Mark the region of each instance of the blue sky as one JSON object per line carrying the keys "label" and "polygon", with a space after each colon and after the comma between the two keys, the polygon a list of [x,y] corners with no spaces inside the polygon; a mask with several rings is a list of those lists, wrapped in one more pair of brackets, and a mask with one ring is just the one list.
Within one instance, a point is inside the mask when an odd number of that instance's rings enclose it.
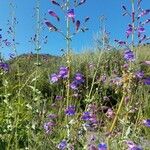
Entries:
{"label": "blue sky", "polygon": [[[121,5],[124,4],[130,9],[131,7],[130,0],[88,0],[85,4],[75,9],[75,14],[76,19],[82,20],[84,17],[89,16],[90,20],[87,25],[89,27],[89,31],[85,33],[80,33],[73,39],[72,44],[73,51],[78,53],[83,51],[86,48],[93,48],[95,44],[94,43],[94,38],[95,34],[99,31],[100,23],[100,19],[99,19],[101,15],[105,15],[107,19],[106,24],[106,28],[109,33],[110,31],[110,36],[112,43],[116,39],[125,39],[125,31],[127,26],[130,21],[128,17],[122,17]],[[17,45],[17,50],[19,54],[23,53],[27,53],[34,52],[34,47],[29,41],[31,36],[35,35],[35,18],[33,17],[35,4],[35,0],[14,0],[15,4],[17,7],[15,10],[17,19],[19,22],[16,28],[16,41],[21,44]],[[41,0],[41,6],[40,4],[41,14],[41,18],[44,18],[44,13],[46,13],[45,17],[58,27],[64,30],[65,28],[65,21],[59,7],[55,6],[51,4],[50,0]],[[48,35],[48,42],[46,45],[42,45],[41,53],[48,53],[54,55],[62,55],[60,49],[65,49],[66,45],[65,40],[59,34],[50,32],[46,28],[42,35]],[[8,28],[7,24],[7,20],[10,19],[10,11],[9,6],[10,0],[0,0],[0,26],[3,30],[1,33],[5,39],[9,37],[6,33]],[[48,15],[47,10],[50,9],[54,11],[62,18],[59,24],[55,19]],[[7,58],[8,54],[12,52],[9,47],[5,47],[0,50]],[[146,9],[150,8],[150,4],[149,0],[143,0],[142,7]],[[148,29],[146,34],[150,35],[150,29]],[[61,1],[63,0],[59,0],[57,2]]]}

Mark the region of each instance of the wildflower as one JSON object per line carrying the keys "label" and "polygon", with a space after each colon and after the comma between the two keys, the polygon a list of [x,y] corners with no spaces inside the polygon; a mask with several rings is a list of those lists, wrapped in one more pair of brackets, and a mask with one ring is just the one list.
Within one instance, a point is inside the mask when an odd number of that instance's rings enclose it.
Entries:
{"label": "wildflower", "polygon": [[90,113],[88,112],[84,112],[82,116],[82,120],[87,121],[91,118]]}
{"label": "wildflower", "polygon": [[145,78],[143,79],[143,83],[146,85],[150,85],[150,77]]}
{"label": "wildflower", "polygon": [[67,67],[63,66],[61,67],[60,67],[58,75],[59,78],[67,78],[68,77],[68,73],[69,71]]}
{"label": "wildflower", "polygon": [[150,119],[145,119],[147,120],[143,120],[143,122],[144,126],[149,127],[150,127]]}
{"label": "wildflower", "polygon": [[7,63],[1,62],[0,63],[0,67],[3,71],[8,72],[9,70],[9,65]]}
{"label": "wildflower", "polygon": [[98,150],[95,145],[91,145],[90,143],[89,148],[88,150]]}
{"label": "wildflower", "polygon": [[84,124],[86,128],[91,129],[89,130],[93,129],[92,130],[97,127],[97,123],[98,123],[96,116],[96,115],[90,112],[84,112],[81,118],[83,120],[87,122]]}
{"label": "wildflower", "polygon": [[126,42],[124,41],[119,40],[115,40],[115,42],[116,42],[121,46],[127,45],[126,44]]}
{"label": "wildflower", "polygon": [[67,147],[67,141],[66,140],[62,140],[58,145],[58,149],[63,150],[65,150]]}
{"label": "wildflower", "polygon": [[107,145],[104,143],[100,143],[98,146],[98,150],[107,150]]}
{"label": "wildflower", "polygon": [[140,38],[139,43],[142,43],[145,39],[146,41],[146,35],[144,35]]}
{"label": "wildflower", "polygon": [[80,26],[80,21],[78,19],[76,22],[76,30],[77,32]]}
{"label": "wildflower", "polygon": [[67,109],[66,107],[65,113],[66,115],[71,116],[75,115],[75,106],[70,105],[70,107],[69,105]]}
{"label": "wildflower", "polygon": [[142,62],[142,64],[149,65],[150,65],[150,61],[146,61]]}
{"label": "wildflower", "polygon": [[87,1],[85,0],[80,0],[80,3],[79,1],[78,6],[83,4]]}
{"label": "wildflower", "polygon": [[53,119],[54,119],[58,116],[55,114],[50,114],[49,113],[48,118]]}
{"label": "wildflower", "polygon": [[138,37],[140,37],[142,32],[143,34],[145,32],[145,28],[143,26],[139,26],[141,27],[138,27],[137,32],[138,30]]}
{"label": "wildflower", "polygon": [[150,9],[146,9],[148,10],[143,10],[138,16],[138,20],[141,16],[142,17],[150,13]]}
{"label": "wildflower", "polygon": [[136,74],[135,74],[138,79],[142,79],[144,76],[144,72],[142,71],[137,71]]}
{"label": "wildflower", "polygon": [[133,61],[135,59],[134,56],[133,50],[132,52],[130,49],[126,49],[128,50],[125,50],[124,55],[124,59],[127,61]]}
{"label": "wildflower", "polygon": [[74,9],[69,9],[67,13],[67,17],[70,18],[75,18]]}
{"label": "wildflower", "polygon": [[56,13],[50,10],[48,10],[48,12],[51,16],[55,17],[59,22],[60,19]]}
{"label": "wildflower", "polygon": [[112,109],[110,108],[109,108],[106,113],[106,116],[109,118],[113,118],[114,117],[114,113]]}
{"label": "wildflower", "polygon": [[70,84],[70,88],[74,90],[77,90],[78,89],[78,85],[76,81],[74,81]]}
{"label": "wildflower", "polygon": [[76,80],[78,84],[82,84],[80,83],[84,82],[83,75],[80,73],[76,73],[75,76],[75,82]]}
{"label": "wildflower", "polygon": [[130,24],[128,25],[129,27],[126,31],[127,38],[132,34],[133,30],[132,24],[131,26]]}
{"label": "wildflower", "polygon": [[44,127],[45,131],[47,134],[51,132],[53,127],[54,127],[54,123],[52,122],[46,122],[48,123],[44,123]]}
{"label": "wildflower", "polygon": [[51,0],[52,4],[59,6],[61,5],[55,1],[57,0]]}
{"label": "wildflower", "polygon": [[45,20],[45,24],[48,26],[51,31],[58,31],[58,29],[47,20]]}
{"label": "wildflower", "polygon": [[62,100],[63,98],[63,96],[60,96],[58,95],[54,98],[57,100]]}
{"label": "wildflower", "polygon": [[128,150],[142,150],[142,148],[134,143],[133,141],[126,141],[127,147],[128,145]]}
{"label": "wildflower", "polygon": [[53,83],[57,82],[59,79],[58,75],[54,73],[55,74],[51,74],[50,78],[50,82]]}

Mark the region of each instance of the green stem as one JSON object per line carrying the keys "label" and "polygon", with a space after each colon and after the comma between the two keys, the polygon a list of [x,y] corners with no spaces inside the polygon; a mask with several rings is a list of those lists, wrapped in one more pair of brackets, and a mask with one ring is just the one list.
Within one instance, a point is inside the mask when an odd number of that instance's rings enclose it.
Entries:
{"label": "green stem", "polygon": [[[70,82],[70,73],[71,69],[70,71],[71,67],[71,60],[70,56],[71,58],[70,54],[71,56],[70,42],[70,20],[67,16],[67,24],[66,22],[67,29],[66,38],[67,36],[66,40],[67,48],[67,57],[66,55],[67,59],[66,57],[67,61],[67,64],[69,72],[68,72],[67,87],[67,108],[69,106],[69,102],[70,92],[70,86],[69,88]],[[67,10],[68,10],[70,5],[69,0],[67,0]]]}

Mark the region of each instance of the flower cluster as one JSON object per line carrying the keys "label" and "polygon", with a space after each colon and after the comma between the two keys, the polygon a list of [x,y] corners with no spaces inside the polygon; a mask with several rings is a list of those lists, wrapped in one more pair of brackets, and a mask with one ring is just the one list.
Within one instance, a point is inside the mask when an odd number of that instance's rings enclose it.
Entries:
{"label": "flower cluster", "polygon": [[128,145],[128,150],[143,150],[140,146],[136,144],[132,141],[126,141],[127,147]]}
{"label": "flower cluster", "polygon": [[1,61],[0,64],[0,70],[1,68],[4,72],[8,72],[9,70],[9,65],[8,64]]}
{"label": "flower cluster", "polygon": [[[74,1],[74,6],[71,6],[69,8],[66,6],[68,6],[67,2],[63,1],[63,3],[61,3],[61,4],[56,1],[52,0],[51,1],[51,3],[54,5],[59,6],[62,11],[65,12],[65,16],[69,19],[71,19],[75,27],[75,32],[71,35],[75,35],[77,32],[81,31],[84,32],[88,30],[89,29],[85,27],[85,23],[89,20],[89,17],[87,17],[85,18],[83,23],[81,27],[81,23],[80,21],[75,19],[75,11],[74,7],[76,8],[77,7],[85,3],[87,1],[85,0],[81,0],[80,2]],[[48,20],[46,18],[45,21],[44,21],[46,25],[49,29],[50,31],[54,31],[60,33],[66,38],[65,34],[59,29]],[[51,10],[48,10],[48,14],[53,17],[59,22],[60,22],[60,18],[57,14],[57,13]],[[69,37],[68,37],[69,39],[71,38]],[[79,29],[80,27],[80,30]]]}
{"label": "flower cluster", "polygon": [[60,68],[58,72],[59,73],[54,73],[50,75],[50,82],[53,83],[58,82],[58,80],[67,78],[68,76],[68,71],[69,71],[67,67],[63,66],[61,67]]}
{"label": "flower cluster", "polygon": [[45,123],[44,124],[44,129],[47,134],[52,132],[53,129],[55,125],[54,119],[57,117],[55,114],[49,114],[48,117],[50,121],[49,121]]}
{"label": "flower cluster", "polygon": [[71,82],[70,87],[71,89],[76,90],[77,90],[79,86],[83,83],[84,83],[84,76],[80,73],[76,73],[73,81]]}
{"label": "flower cluster", "polygon": [[73,116],[75,113],[75,106],[70,105],[70,106],[67,107],[65,111],[65,114],[69,116]]}
{"label": "flower cluster", "polygon": [[58,145],[57,147],[59,148],[57,149],[64,150],[67,148],[67,141],[66,140],[62,140]]}

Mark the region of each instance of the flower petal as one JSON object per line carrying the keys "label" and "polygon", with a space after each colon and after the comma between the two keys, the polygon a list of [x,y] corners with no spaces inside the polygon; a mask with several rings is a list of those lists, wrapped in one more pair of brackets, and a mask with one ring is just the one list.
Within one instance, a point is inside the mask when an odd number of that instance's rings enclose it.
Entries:
{"label": "flower petal", "polygon": [[47,20],[45,20],[45,24],[48,26],[51,31],[58,31],[58,29]]}
{"label": "flower petal", "polygon": [[48,12],[51,16],[55,17],[59,22],[60,19],[56,13],[54,11],[48,10]]}
{"label": "flower petal", "polygon": [[78,19],[76,22],[76,30],[77,32],[80,26],[80,21]]}

